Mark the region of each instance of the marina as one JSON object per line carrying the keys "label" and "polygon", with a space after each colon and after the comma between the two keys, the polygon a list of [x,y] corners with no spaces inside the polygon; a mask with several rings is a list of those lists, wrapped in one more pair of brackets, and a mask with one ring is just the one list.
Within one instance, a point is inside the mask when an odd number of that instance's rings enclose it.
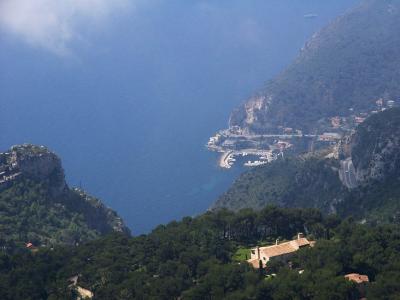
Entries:
{"label": "marina", "polygon": [[[268,163],[277,159],[278,155],[271,150],[263,150],[247,149],[242,150],[232,151],[223,152],[219,160],[219,167],[226,169],[231,169],[235,162],[244,160],[246,161],[242,164],[247,167],[252,167],[264,165]],[[254,160],[246,160],[245,157],[254,158]]]}
{"label": "marina", "polygon": [[220,168],[229,169],[236,163],[240,161],[245,167],[254,167],[267,164],[286,154],[293,154],[311,151],[334,146],[347,134],[351,133],[357,126],[361,124],[371,115],[399,105],[396,101],[381,98],[375,101],[375,105],[371,106],[369,110],[355,112],[353,108],[349,109],[350,114],[346,116],[339,115],[321,119],[319,127],[314,130],[314,134],[304,133],[302,129],[279,126],[274,130],[277,133],[255,134],[243,129],[238,126],[232,126],[227,129],[218,131],[215,136],[211,137],[206,146],[210,151],[222,153],[219,162]]}

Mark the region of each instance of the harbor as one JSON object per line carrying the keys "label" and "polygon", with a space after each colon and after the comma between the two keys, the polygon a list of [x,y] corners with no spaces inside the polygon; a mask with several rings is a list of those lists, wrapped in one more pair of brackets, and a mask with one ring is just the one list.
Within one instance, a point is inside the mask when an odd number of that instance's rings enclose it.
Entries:
{"label": "harbor", "polygon": [[283,156],[283,152],[293,147],[291,140],[301,138],[314,138],[314,136],[306,136],[299,134],[288,135],[283,134],[269,135],[249,135],[237,134],[231,130],[226,130],[219,132],[208,141],[207,148],[211,151],[221,153],[218,163],[219,167],[226,169],[231,169],[236,163],[240,163],[245,167],[255,167],[265,165],[277,159],[278,157]]}
{"label": "harbor", "polygon": [[319,121],[319,126],[311,131],[314,133],[304,133],[302,129],[282,126],[278,126],[274,129],[274,133],[257,134],[249,131],[238,126],[232,126],[227,129],[218,131],[215,136],[211,137],[206,146],[210,151],[221,153],[219,161],[219,166],[224,169],[230,169],[236,163],[241,163],[246,167],[255,167],[267,164],[285,155],[295,155],[306,152],[311,152],[337,145],[345,135],[351,134],[357,126],[361,124],[370,116],[384,110],[398,106],[398,104],[395,100],[379,98],[368,110],[355,112],[353,108],[349,108],[349,114],[345,117],[340,115],[323,118]]}
{"label": "harbor", "polygon": [[[230,169],[238,161],[246,161],[242,164],[246,167],[254,167],[264,165],[268,163],[277,159],[278,155],[271,150],[244,149],[245,150],[231,151],[223,152],[219,160],[219,167],[226,169]],[[254,160],[246,159],[247,158],[254,158]]]}

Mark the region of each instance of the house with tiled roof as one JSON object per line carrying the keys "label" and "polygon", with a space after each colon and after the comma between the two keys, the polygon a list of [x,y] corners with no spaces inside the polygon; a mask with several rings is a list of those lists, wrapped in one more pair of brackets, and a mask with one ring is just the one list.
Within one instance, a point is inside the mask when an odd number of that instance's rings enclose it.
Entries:
{"label": "house with tiled roof", "polygon": [[356,284],[359,291],[360,295],[362,298],[360,299],[365,299],[366,292],[366,288],[370,281],[369,282],[369,278],[367,275],[363,275],[356,273],[352,273],[344,276],[345,278],[346,279],[355,283]]}
{"label": "house with tiled roof", "polygon": [[251,258],[246,261],[255,268],[260,268],[260,261],[262,262],[262,266],[265,267],[267,263],[273,260],[277,260],[287,262],[293,254],[300,249],[313,246],[314,242],[309,241],[308,239],[303,236],[303,234],[299,233],[297,239],[287,242],[281,243],[277,240],[275,245],[264,247],[258,247],[251,249]]}
{"label": "house with tiled roof", "polygon": [[346,279],[354,282],[358,284],[368,283],[369,281],[369,277],[366,275],[361,275],[356,273],[346,274],[345,277]]}

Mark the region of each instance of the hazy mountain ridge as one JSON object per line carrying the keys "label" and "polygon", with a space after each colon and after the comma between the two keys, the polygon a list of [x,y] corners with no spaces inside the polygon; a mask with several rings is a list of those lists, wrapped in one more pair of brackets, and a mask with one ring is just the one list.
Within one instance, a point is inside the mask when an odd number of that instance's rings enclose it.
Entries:
{"label": "hazy mountain ridge", "polygon": [[230,127],[240,127],[245,132],[262,133],[277,132],[277,126],[286,126],[310,132],[317,130],[319,119],[337,116],[346,116],[355,111],[360,112],[371,110],[377,99],[395,100],[400,99],[400,89],[397,83],[400,79],[400,57],[396,51],[400,46],[400,38],[397,33],[400,29],[400,5],[399,1],[381,0],[370,0],[362,2],[359,6],[340,17],[318,33],[308,42],[294,63],[278,76],[267,84],[266,88],[255,97],[232,113],[230,120]]}
{"label": "hazy mountain ridge", "polygon": [[[395,216],[400,210],[400,192],[397,187],[400,177],[399,169],[400,159],[399,153],[400,147],[400,109],[396,108],[373,115],[361,124],[353,135],[347,139],[347,144],[340,147],[350,147],[351,157],[341,156],[342,161],[353,161],[358,188],[348,190],[340,178],[339,173],[343,167],[339,159],[327,158],[323,155],[312,155],[306,158],[302,157],[280,160],[263,167],[256,168],[243,174],[223,196],[214,204],[213,208],[225,207],[230,209],[237,210],[248,207],[259,209],[271,204],[293,207],[312,207],[320,209],[326,213],[338,211],[341,215],[373,216],[374,212],[385,211],[385,218]],[[349,177],[349,170],[345,169],[343,173]],[[375,220],[380,216],[374,216]]]}
{"label": "hazy mountain ridge", "polygon": [[129,229],[124,224],[122,220],[115,212],[108,208],[97,199],[88,195],[84,191],[77,189],[70,189],[65,181],[61,160],[53,153],[46,148],[32,145],[13,146],[9,151],[0,154],[0,224],[1,242],[5,247],[25,244],[31,241],[35,246],[60,244],[73,244],[91,240],[100,236],[114,231],[119,232],[129,233]]}

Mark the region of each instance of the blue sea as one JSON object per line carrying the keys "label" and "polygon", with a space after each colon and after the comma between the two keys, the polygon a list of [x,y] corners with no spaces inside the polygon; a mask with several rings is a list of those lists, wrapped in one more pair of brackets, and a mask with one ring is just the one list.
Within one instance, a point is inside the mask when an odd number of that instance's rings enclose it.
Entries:
{"label": "blue sea", "polygon": [[[200,1],[172,0],[168,1],[152,1],[153,5],[138,7],[133,14],[113,19],[107,27],[87,33],[87,40],[73,44],[70,57],[61,57],[42,49],[28,45],[9,34],[0,32],[0,150],[6,150],[12,145],[26,142],[45,145],[61,156],[68,181],[71,186],[81,185],[90,193],[100,198],[122,216],[135,234],[146,233],[159,224],[204,212],[220,194],[226,190],[243,169],[237,168],[228,171],[217,168],[217,154],[208,152],[205,147],[209,137],[219,129],[225,128],[231,111],[292,61],[306,41],[316,31],[357,2],[347,0],[325,1],[310,0]],[[305,14],[317,14],[318,18],[306,19]]]}

